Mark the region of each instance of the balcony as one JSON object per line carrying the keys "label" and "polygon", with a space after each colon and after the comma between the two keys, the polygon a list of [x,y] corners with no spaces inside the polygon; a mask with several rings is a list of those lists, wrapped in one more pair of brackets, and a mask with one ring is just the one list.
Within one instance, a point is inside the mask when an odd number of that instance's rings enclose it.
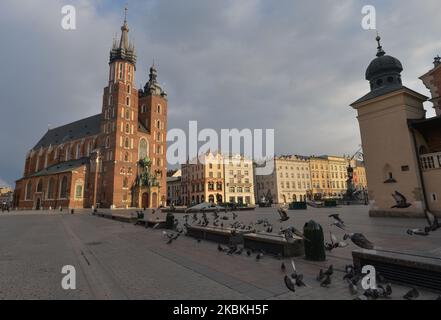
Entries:
{"label": "balcony", "polygon": [[441,151],[437,153],[427,154],[421,155],[421,161],[422,169],[425,171],[436,169],[441,169]]}

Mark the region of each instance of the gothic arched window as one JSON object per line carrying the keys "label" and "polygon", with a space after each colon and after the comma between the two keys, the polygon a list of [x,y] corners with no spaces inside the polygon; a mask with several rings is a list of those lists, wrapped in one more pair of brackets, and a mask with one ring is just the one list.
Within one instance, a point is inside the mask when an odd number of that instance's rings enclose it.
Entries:
{"label": "gothic arched window", "polygon": [[32,183],[33,182],[29,181],[26,186],[25,195],[25,200],[29,200],[31,199],[32,187]]}
{"label": "gothic arched window", "polygon": [[107,148],[111,147],[110,146],[110,137],[106,137],[105,146]]}
{"label": "gothic arched window", "polygon": [[37,192],[43,192],[43,184],[42,179],[40,179],[37,185]]}
{"label": "gothic arched window", "polygon": [[64,176],[61,183],[60,190],[60,198],[62,199],[66,199],[67,197],[68,187],[67,183],[68,184],[67,178],[68,177]]}
{"label": "gothic arched window", "polygon": [[48,183],[47,195],[47,199],[54,199],[54,179],[52,178],[51,177]]}
{"label": "gothic arched window", "polygon": [[148,157],[148,143],[146,139],[141,139],[139,143],[139,159],[146,159],[144,158]]}

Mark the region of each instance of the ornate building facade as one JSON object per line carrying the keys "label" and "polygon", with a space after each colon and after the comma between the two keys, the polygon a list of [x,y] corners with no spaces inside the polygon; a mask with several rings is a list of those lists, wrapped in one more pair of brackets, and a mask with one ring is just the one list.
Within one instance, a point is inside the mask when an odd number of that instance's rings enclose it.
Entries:
{"label": "ornate building facade", "polygon": [[140,207],[158,207],[166,204],[166,139],[168,103],[167,94],[157,82],[157,71],[154,65],[150,68],[149,79],[144,88],[139,91],[135,86],[136,61],[137,57],[134,45],[129,40],[129,28],[125,18],[121,31],[120,41],[114,41],[110,54],[108,84],[104,89],[101,113],[48,131],[28,153],[26,157],[23,177],[17,181],[13,205],[21,209],[62,208],[89,208],[94,207],[117,208]]}

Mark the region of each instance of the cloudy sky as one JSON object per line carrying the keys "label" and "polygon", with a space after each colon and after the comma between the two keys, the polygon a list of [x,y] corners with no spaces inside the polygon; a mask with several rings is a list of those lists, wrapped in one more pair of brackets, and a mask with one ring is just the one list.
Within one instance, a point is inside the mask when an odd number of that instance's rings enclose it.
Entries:
{"label": "cloudy sky", "polygon": [[[418,78],[432,67],[433,56],[441,52],[441,25],[439,0],[337,1],[318,0],[306,1],[282,0],[128,0],[130,36],[135,42],[138,54],[137,83],[140,87],[146,82],[150,65],[154,58],[159,68],[159,77],[169,93],[169,127],[187,129],[189,120],[198,120],[200,128],[275,128],[276,154],[348,154],[357,151],[360,140],[356,113],[348,105],[368,91],[368,84],[364,79],[365,69],[376,53],[375,32],[361,29],[361,7],[373,4],[377,10],[377,22],[386,52],[400,59],[404,67],[403,77],[405,85],[424,94],[429,94]],[[2,0],[0,4],[1,75],[0,80],[1,115],[0,120],[0,184],[13,184],[22,174],[25,155],[48,129],[101,112],[102,91],[107,81],[109,49],[115,33],[120,31],[125,1],[81,0],[56,1],[52,0]],[[77,31],[66,31],[61,28],[61,7],[67,3],[77,8]],[[433,114],[428,103],[429,115]]]}

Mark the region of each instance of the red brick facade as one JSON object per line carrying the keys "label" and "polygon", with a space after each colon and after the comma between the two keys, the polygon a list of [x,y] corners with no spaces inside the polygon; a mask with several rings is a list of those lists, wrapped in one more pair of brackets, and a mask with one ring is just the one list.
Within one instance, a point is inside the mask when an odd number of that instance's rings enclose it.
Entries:
{"label": "red brick facade", "polygon": [[128,26],[124,21],[120,44],[114,43],[110,56],[108,85],[104,89],[101,114],[50,130],[26,156],[23,178],[16,182],[14,206],[24,209],[90,208],[96,206],[110,208],[127,208],[136,205],[138,197],[135,193],[138,174],[138,162],[141,158],[148,157],[152,160],[152,170],[160,184],[159,191],[149,196],[155,206],[166,205],[166,143],[167,121],[167,94],[156,81],[157,73],[155,66],[150,68],[150,78],[143,90],[135,89],[136,56],[133,45],[128,42]]}

